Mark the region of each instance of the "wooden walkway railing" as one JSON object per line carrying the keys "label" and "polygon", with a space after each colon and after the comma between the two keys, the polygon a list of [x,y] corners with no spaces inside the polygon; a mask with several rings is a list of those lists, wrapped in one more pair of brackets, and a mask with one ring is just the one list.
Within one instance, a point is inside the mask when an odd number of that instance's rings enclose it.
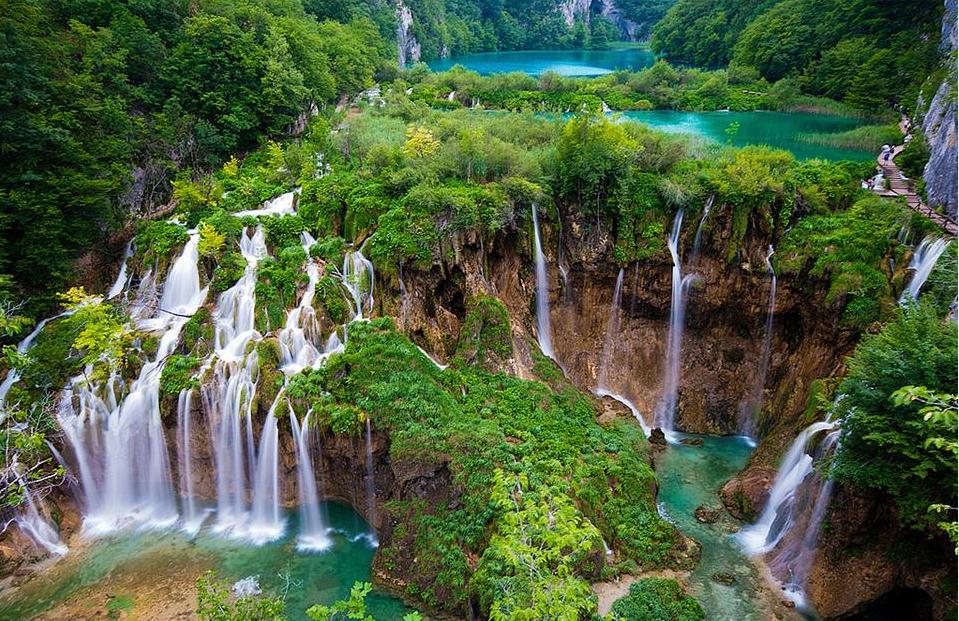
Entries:
{"label": "wooden walkway railing", "polygon": [[[956,222],[935,211],[923,203],[921,199],[915,192],[912,181],[904,176],[899,168],[895,163],[895,158],[904,149],[906,145],[898,145],[893,148],[891,157],[886,161],[881,153],[877,159],[878,164],[882,171],[883,177],[888,180],[889,188],[876,188],[872,190],[883,197],[898,198],[904,198],[910,208],[926,216],[951,236],[956,237],[959,233]],[[907,126],[905,118],[900,126],[905,130]]]}

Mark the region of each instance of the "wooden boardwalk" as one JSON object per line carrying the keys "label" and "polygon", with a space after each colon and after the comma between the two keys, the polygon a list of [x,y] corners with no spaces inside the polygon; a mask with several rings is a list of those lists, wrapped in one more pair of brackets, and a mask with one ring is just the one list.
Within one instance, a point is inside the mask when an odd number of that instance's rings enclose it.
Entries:
{"label": "wooden boardwalk", "polygon": [[[910,208],[926,216],[941,228],[949,235],[956,237],[959,233],[956,222],[952,221],[943,215],[936,212],[922,202],[921,198],[915,193],[912,181],[904,176],[899,168],[895,163],[895,158],[906,146],[898,145],[893,148],[893,154],[888,161],[883,159],[882,153],[878,156],[877,162],[882,171],[883,177],[889,182],[889,189],[874,190],[879,196],[894,198],[905,198],[906,202]],[[905,128],[905,118],[899,127]]]}

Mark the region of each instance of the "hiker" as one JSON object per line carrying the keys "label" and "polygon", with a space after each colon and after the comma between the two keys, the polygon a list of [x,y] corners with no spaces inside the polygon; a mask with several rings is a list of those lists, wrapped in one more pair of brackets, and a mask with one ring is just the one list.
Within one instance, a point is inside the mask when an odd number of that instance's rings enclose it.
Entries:
{"label": "hiker", "polygon": [[889,144],[884,144],[881,149],[881,152],[883,160],[888,162],[892,151],[892,149]]}

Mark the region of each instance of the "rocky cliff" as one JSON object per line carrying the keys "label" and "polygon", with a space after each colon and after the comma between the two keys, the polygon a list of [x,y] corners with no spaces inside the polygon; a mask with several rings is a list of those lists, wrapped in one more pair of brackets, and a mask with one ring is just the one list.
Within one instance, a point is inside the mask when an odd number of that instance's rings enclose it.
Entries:
{"label": "rocky cliff", "polygon": [[421,47],[412,31],[413,21],[413,16],[409,7],[404,4],[402,0],[398,0],[396,13],[397,17],[397,28],[396,32],[398,53],[398,62],[400,66],[419,61],[421,56]]}
{"label": "rocky cliff", "polygon": [[957,147],[957,108],[955,55],[957,50],[957,0],[945,0],[946,11],[943,17],[941,51],[946,59],[946,77],[935,91],[922,123],[922,128],[930,149],[930,158],[924,170],[924,176],[929,204],[934,207],[943,207],[954,221],[957,216],[957,162],[959,158]]}

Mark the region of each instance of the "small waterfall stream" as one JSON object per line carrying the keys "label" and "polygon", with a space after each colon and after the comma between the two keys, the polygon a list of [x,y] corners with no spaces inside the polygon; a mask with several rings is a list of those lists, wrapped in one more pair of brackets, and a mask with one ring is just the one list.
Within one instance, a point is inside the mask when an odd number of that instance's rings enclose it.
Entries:
{"label": "small waterfall stream", "polygon": [[372,263],[358,250],[353,252],[349,252],[345,255],[341,274],[343,283],[351,294],[354,302],[354,320],[362,320],[366,314],[372,312],[374,305],[374,273]]}
{"label": "small waterfall stream", "polygon": [[366,474],[366,488],[368,508],[367,520],[372,524],[376,524],[377,520],[377,514],[375,492],[375,466],[373,460],[372,440],[371,425],[369,417],[365,418],[365,452]]}
{"label": "small waterfall stream", "polygon": [[129,259],[133,256],[134,250],[134,239],[131,238],[126,247],[117,278],[107,293],[105,299],[109,300],[114,298],[124,291],[128,282],[128,267]]}
{"label": "small waterfall stream", "polygon": [[909,283],[899,299],[899,304],[905,304],[912,300],[918,300],[921,290],[941,256],[947,248],[950,241],[931,235],[923,239],[915,250],[909,267],[914,273]]}
{"label": "small waterfall stream", "polygon": [[708,198],[704,206],[703,212],[695,235],[693,247],[693,256],[697,260],[701,249],[702,234],[704,229],[704,226],[709,216],[715,200],[715,194],[711,194]]}
{"label": "small waterfall stream", "polygon": [[620,318],[620,307],[624,274],[624,269],[620,268],[616,281],[608,319],[597,384],[597,392],[608,388],[607,384],[609,363],[612,355],[613,341],[619,336]]}
{"label": "small waterfall stream", "polygon": [[[37,338],[47,324],[56,319],[68,316],[74,311],[67,311],[39,322],[31,333],[20,342],[17,347],[17,353],[24,354],[32,348]],[[0,407],[4,404],[7,395],[10,389],[20,378],[20,372],[16,369],[11,367],[0,386]],[[0,421],[4,420],[0,417]]]}
{"label": "small waterfall stream", "polygon": [[681,209],[675,216],[671,233],[668,239],[668,247],[673,261],[670,323],[668,335],[662,398],[657,408],[654,425],[668,432],[674,431],[675,411],[677,405],[680,380],[681,350],[685,319],[686,296],[689,288],[696,276],[692,273],[683,277],[679,249],[679,243],[684,214]]}
{"label": "small waterfall stream", "polygon": [[180,474],[181,494],[183,501],[183,527],[187,532],[194,533],[198,532],[206,515],[198,513],[195,502],[192,472],[192,430],[191,423],[193,396],[193,388],[182,390],[178,396],[177,417],[178,443],[177,441],[178,469]]}
{"label": "small waterfall stream", "polygon": [[51,554],[61,556],[67,554],[68,550],[60,538],[59,534],[53,527],[40,513],[35,501],[33,494],[27,485],[22,482],[24,497],[20,512],[14,520],[20,528],[24,532],[38,545]]}
{"label": "small waterfall stream", "polygon": [[261,432],[257,456],[255,477],[253,483],[253,496],[250,520],[248,527],[248,536],[255,544],[274,540],[282,536],[285,526],[285,521],[282,516],[279,469],[279,438],[276,411],[284,392],[280,391],[270,408]]}
{"label": "small waterfall stream", "polygon": [[543,252],[538,217],[538,209],[535,202],[532,207],[532,214],[534,230],[534,250],[536,282],[537,339],[542,353],[546,356],[555,360],[555,353],[553,348],[550,316],[548,282],[545,257]]}
{"label": "small waterfall stream", "polygon": [[776,251],[771,244],[765,257],[765,262],[770,278],[770,289],[764,328],[764,338],[759,367],[757,373],[752,395],[740,405],[739,418],[739,432],[750,438],[755,437],[757,421],[762,409],[764,391],[770,363],[777,290],[777,276],[772,263],[772,257]]}

